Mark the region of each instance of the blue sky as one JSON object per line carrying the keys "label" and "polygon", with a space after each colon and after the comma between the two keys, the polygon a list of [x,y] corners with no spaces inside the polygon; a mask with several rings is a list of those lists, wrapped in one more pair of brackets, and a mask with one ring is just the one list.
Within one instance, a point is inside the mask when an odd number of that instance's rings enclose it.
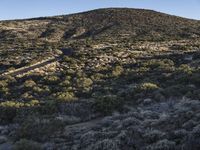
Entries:
{"label": "blue sky", "polygon": [[17,19],[37,17],[46,16],[52,16],[56,15],[67,14],[89,10],[100,8],[115,7],[119,7],[140,8],[151,9],[167,13],[184,17],[196,19],[200,20],[200,0],[0,0],[0,20]]}

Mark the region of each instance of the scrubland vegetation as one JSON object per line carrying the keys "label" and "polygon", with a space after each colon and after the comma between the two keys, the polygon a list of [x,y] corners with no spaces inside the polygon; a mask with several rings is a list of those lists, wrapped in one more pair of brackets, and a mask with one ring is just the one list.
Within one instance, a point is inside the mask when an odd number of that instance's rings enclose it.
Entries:
{"label": "scrubland vegetation", "polygon": [[[53,149],[80,150],[130,150],[134,149],[149,150],[196,150],[200,148],[200,78],[200,70],[199,66],[200,60],[200,42],[199,37],[200,22],[167,15],[147,10],[115,9],[105,9],[74,15],[16,21],[8,21],[0,22],[0,68],[2,73],[36,63],[55,56],[56,65],[42,66],[30,72],[0,75],[0,149],[9,149],[24,150],[29,149],[48,150]],[[108,14],[114,16],[109,19]]]}

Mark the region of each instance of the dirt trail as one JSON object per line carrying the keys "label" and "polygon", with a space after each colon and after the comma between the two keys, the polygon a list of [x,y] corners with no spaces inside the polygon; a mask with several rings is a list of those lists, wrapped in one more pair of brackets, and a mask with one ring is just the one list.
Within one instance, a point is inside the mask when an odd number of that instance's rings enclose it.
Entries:
{"label": "dirt trail", "polygon": [[12,71],[1,74],[0,77],[3,76],[9,75],[12,76],[16,76],[22,74],[23,74],[32,70],[43,67],[47,65],[56,61],[58,61],[59,57],[54,57],[56,58],[51,58],[47,60],[45,60],[39,63],[34,64],[30,66],[20,68]]}

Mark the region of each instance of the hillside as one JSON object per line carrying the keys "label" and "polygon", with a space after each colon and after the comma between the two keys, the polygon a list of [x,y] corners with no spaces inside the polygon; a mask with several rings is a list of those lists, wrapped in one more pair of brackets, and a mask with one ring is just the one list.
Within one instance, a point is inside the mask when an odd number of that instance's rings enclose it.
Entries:
{"label": "hillside", "polygon": [[1,22],[1,38],[3,39],[10,38],[14,37],[19,39],[23,38],[34,39],[50,38],[65,40],[69,38],[75,37],[80,38],[85,36],[86,37],[101,35],[108,36],[125,34],[129,34],[130,37],[138,38],[142,38],[150,36],[158,35],[162,38],[168,37],[171,38],[186,38],[195,36],[199,36],[199,21],[191,20],[165,14],[149,10],[131,9],[127,9],[101,9],[72,15],[33,19],[25,20],[11,21],[7,21]]}
{"label": "hillside", "polygon": [[149,10],[131,9],[116,9],[101,9],[72,15],[52,17],[31,19],[26,20],[6,21],[1,22],[0,27],[1,25],[1,40],[9,39],[10,40],[25,39],[28,41],[29,39],[40,40],[44,39],[51,40],[55,40],[64,41],[70,38],[78,38],[106,36],[110,37],[115,35],[118,36],[125,35],[137,39],[151,39],[156,37],[156,39],[177,38],[189,38],[199,36],[200,21],[186,19],[157,12]]}
{"label": "hillside", "polygon": [[0,150],[12,150],[35,149],[49,150],[53,149],[64,150],[130,150],[134,149],[141,150],[195,150],[200,149],[200,78],[200,21],[173,16],[149,10],[121,8],[112,8],[108,9],[100,9],[76,14],[20,20],[0,21]]}
{"label": "hillside", "polygon": [[[0,23],[0,50],[2,51],[1,58],[6,57],[5,59],[12,59],[11,63],[15,64],[10,65],[9,61],[4,62],[0,62],[1,72],[12,67],[18,68],[28,64],[40,61],[45,56],[50,57],[55,54],[55,50],[65,47],[69,47],[70,43],[76,42],[82,40],[88,40],[93,39],[105,41],[111,41],[113,42],[118,40],[122,41],[127,39],[132,41],[157,41],[174,40],[198,38],[200,35],[200,21],[197,21],[168,15],[150,10],[130,9],[123,8],[121,9],[109,9],[102,9],[81,13],[71,15],[30,19],[24,20],[2,21]],[[25,60],[20,57],[26,55],[27,59]],[[44,55],[40,56],[42,52]],[[30,55],[30,50],[32,54]],[[12,58],[17,58],[17,60]]]}

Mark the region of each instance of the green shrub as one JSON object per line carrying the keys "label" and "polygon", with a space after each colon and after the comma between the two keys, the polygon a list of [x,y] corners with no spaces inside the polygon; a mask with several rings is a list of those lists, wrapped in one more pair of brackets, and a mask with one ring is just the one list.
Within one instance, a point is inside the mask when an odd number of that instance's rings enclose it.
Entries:
{"label": "green shrub", "polygon": [[58,112],[58,102],[54,100],[47,100],[49,101],[45,101],[44,103],[40,108],[41,111],[39,111],[43,114],[49,114],[47,115],[53,114],[57,112]]}
{"label": "green shrub", "polygon": [[7,81],[3,80],[1,81],[0,82],[0,98],[2,94],[2,96],[5,96],[9,95],[9,90]]}
{"label": "green shrub", "polygon": [[90,78],[82,77],[80,79],[79,77],[76,81],[76,86],[79,90],[80,91],[82,92],[80,93],[89,92],[91,90],[93,82]]}
{"label": "green shrub", "polygon": [[123,67],[119,66],[118,66],[114,67],[114,69],[112,71],[112,76],[116,77],[121,75],[124,70]]}
{"label": "green shrub", "polygon": [[29,89],[34,87],[36,84],[33,80],[27,80],[26,82],[25,80],[24,86],[25,88],[29,88]]}
{"label": "green shrub", "polygon": [[200,86],[200,77],[199,79],[200,74],[198,73],[194,74],[193,74],[189,77],[189,81],[193,84],[198,85],[196,86]]}
{"label": "green shrub", "polygon": [[155,90],[159,89],[158,85],[154,84],[155,83],[145,82],[147,83],[143,83],[137,86],[136,89],[138,92],[151,92]]}
{"label": "green shrub", "polygon": [[16,132],[16,137],[17,139],[21,139],[24,138],[29,140],[40,141],[42,142],[47,140],[48,138],[49,140],[49,136],[54,134],[54,133],[58,131],[62,131],[64,125],[60,120],[48,118],[41,118],[38,116],[36,117],[32,116],[34,117],[29,116],[21,125],[20,127]]}
{"label": "green shrub", "polygon": [[16,108],[10,107],[0,107],[0,124],[3,123],[11,123],[16,116],[17,115],[17,111]]}
{"label": "green shrub", "polygon": [[8,86],[8,83],[6,81],[2,80],[1,82],[0,80],[0,88]]}
{"label": "green shrub", "polygon": [[106,114],[110,114],[111,113],[115,110],[120,110],[122,107],[123,102],[122,98],[119,97],[115,95],[107,95],[105,96],[101,96],[97,98],[96,97],[95,104],[95,108],[97,111],[102,113],[106,115]]}
{"label": "green shrub", "polygon": [[60,101],[70,101],[75,100],[75,96],[73,92],[67,92],[69,91],[65,92],[61,92],[57,93],[57,99]]}
{"label": "green shrub", "polygon": [[165,71],[169,72],[167,71],[174,71],[174,62],[171,60],[170,59],[156,60],[152,59],[154,60],[150,60],[142,64],[144,66],[142,67],[147,67],[151,68],[151,70]]}
{"label": "green shrub", "polygon": [[69,80],[66,80],[62,81],[59,85],[63,87],[66,87],[71,85],[71,82]]}
{"label": "green shrub", "polygon": [[6,75],[5,77],[5,81],[10,84],[11,83],[16,83],[18,81],[15,79],[16,78],[9,75]]}
{"label": "green shrub", "polygon": [[8,92],[10,91],[9,88],[5,87],[0,87],[0,96],[7,96],[11,93]]}
{"label": "green shrub", "polygon": [[102,77],[103,79],[105,75],[104,75],[100,73],[95,73],[97,74],[93,74],[91,77],[93,81],[98,81],[102,79]]}
{"label": "green shrub", "polygon": [[44,86],[38,87],[40,86],[34,86],[32,90],[34,94],[35,93],[43,95],[51,93],[49,86]]}
{"label": "green shrub", "polygon": [[78,87],[83,87],[81,88],[90,87],[93,83],[93,82],[90,78],[82,77],[84,78],[80,78],[76,80],[76,83]]}
{"label": "green shrub", "polygon": [[48,76],[44,77],[45,83],[48,84],[57,84],[59,81],[59,77],[55,76],[51,75],[53,76]]}
{"label": "green shrub", "polygon": [[37,100],[32,100],[29,102],[24,102],[10,101],[1,102],[0,105],[0,107],[7,107],[16,108],[25,107],[29,107],[38,106],[39,105],[39,101]]}
{"label": "green shrub", "polygon": [[195,70],[194,69],[190,67],[190,66],[186,64],[184,64],[180,65],[177,69],[177,72],[180,73],[193,74],[191,73]]}
{"label": "green shrub", "polygon": [[76,59],[73,58],[68,56],[64,56],[63,59],[63,61],[68,63],[71,64],[76,64],[76,62],[77,64]]}
{"label": "green shrub", "polygon": [[177,84],[179,85],[173,85],[168,87],[163,90],[163,94],[167,97],[174,97],[172,96],[177,97],[181,97],[185,95],[186,93],[190,91],[190,87],[189,89],[188,87],[181,84]]}

